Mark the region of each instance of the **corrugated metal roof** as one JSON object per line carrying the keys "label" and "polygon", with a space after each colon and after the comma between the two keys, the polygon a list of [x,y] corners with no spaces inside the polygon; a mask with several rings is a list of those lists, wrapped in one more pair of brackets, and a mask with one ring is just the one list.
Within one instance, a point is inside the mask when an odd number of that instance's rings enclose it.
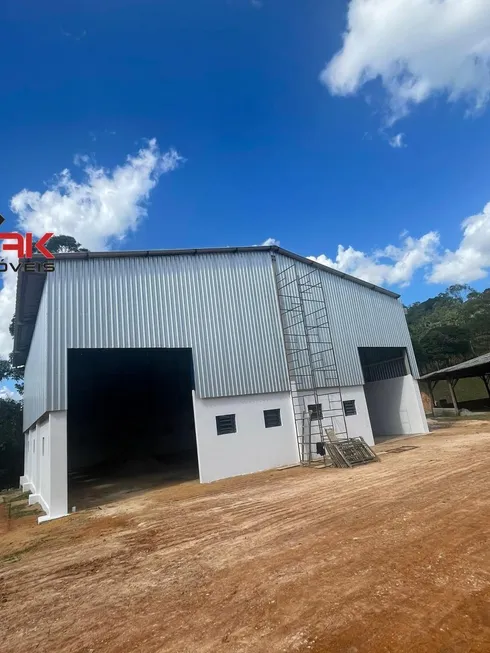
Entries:
{"label": "corrugated metal roof", "polygon": [[[277,260],[279,267],[293,263],[304,272],[321,272],[321,297],[327,306],[341,385],[362,385],[364,381],[358,351],[361,346],[407,347],[414,377],[418,375],[403,308],[396,295],[275,247],[255,247],[132,253],[126,252],[59,254],[54,271],[44,275],[22,272],[19,279],[16,319],[16,364],[26,359],[30,347],[42,355],[29,353],[26,375],[25,428],[46,411],[67,409],[67,351],[71,348],[192,348],[198,397],[205,398],[288,391],[289,387],[273,260]],[[30,311],[32,322],[24,320]]]}
{"label": "corrugated metal roof", "polygon": [[169,256],[208,254],[223,254],[268,251],[279,253],[287,256],[291,258],[319,268],[336,276],[347,279],[381,293],[397,298],[401,295],[394,292],[339,271],[285,249],[278,246],[249,246],[247,247],[235,247],[213,248],[150,250],[132,250],[93,252],[71,252],[56,255],[56,259],[68,259],[113,258]]}
{"label": "corrugated metal roof", "polygon": [[[490,352],[447,368],[444,368],[435,372],[422,376],[421,380],[435,379],[439,378],[441,379],[450,376],[456,377],[461,376],[470,376],[472,375],[467,373],[476,368],[484,366],[490,366]],[[475,373],[475,377],[480,374]]]}
{"label": "corrugated metal roof", "polygon": [[[251,247],[235,247],[167,250],[106,251],[102,252],[75,252],[56,254],[56,260],[85,260],[105,258],[129,258],[200,255],[205,254],[227,254],[251,252],[275,252],[317,268],[336,277],[342,278],[382,294],[395,298],[399,298],[398,294],[321,264],[277,246],[255,246]],[[14,365],[20,366],[25,364],[32,339],[37,312],[43,289],[46,273],[34,272],[24,272],[21,267],[18,274],[15,318],[14,341]],[[41,257],[33,256],[34,260],[45,260]]]}

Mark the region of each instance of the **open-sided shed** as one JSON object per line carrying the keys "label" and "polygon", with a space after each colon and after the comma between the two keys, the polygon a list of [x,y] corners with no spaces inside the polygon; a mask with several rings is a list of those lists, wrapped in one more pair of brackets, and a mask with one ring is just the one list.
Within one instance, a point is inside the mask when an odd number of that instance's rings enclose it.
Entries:
{"label": "open-sided shed", "polygon": [[459,380],[465,378],[480,378],[484,383],[490,399],[490,352],[453,366],[448,367],[426,375],[422,376],[420,380],[426,382],[430,393],[433,405],[435,405],[434,396],[434,388],[439,381],[446,381],[448,385],[450,395],[455,412],[459,410],[457,397],[455,392],[456,386]]}

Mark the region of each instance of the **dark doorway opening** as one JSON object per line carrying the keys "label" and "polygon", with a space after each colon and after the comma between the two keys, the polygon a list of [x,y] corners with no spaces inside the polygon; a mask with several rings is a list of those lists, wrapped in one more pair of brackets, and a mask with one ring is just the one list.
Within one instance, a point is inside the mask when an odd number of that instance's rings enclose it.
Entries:
{"label": "dark doorway opening", "polygon": [[69,511],[74,505],[77,510],[114,500],[131,492],[177,483],[198,478],[198,466],[192,395],[194,379],[191,349],[160,349],[68,349],[68,378],[67,383],[68,401],[67,424],[68,452],[68,491]]}
{"label": "dark doorway opening", "polygon": [[402,347],[359,347],[359,354],[365,383],[364,390],[367,405],[374,439],[377,444],[411,431],[410,418],[410,403],[407,399],[407,393],[404,380],[411,372],[406,349]]}
{"label": "dark doorway opening", "polygon": [[410,365],[408,359],[405,347],[359,347],[359,354],[365,383],[374,382],[400,377],[411,373]]}

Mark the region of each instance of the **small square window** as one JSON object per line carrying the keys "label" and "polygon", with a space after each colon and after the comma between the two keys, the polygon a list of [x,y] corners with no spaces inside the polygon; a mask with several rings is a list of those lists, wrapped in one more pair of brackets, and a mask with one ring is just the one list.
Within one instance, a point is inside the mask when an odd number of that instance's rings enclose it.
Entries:
{"label": "small square window", "polygon": [[323,419],[322,404],[315,404],[313,405],[308,405],[308,413],[309,411],[311,417],[311,421],[319,421]]}
{"label": "small square window", "polygon": [[231,414],[227,415],[216,416],[217,435],[221,435],[228,434],[236,432],[236,423],[235,414]]}
{"label": "small square window", "polygon": [[281,420],[280,409],[270,409],[268,410],[264,410],[264,420],[266,428],[278,427],[282,425]]}
{"label": "small square window", "polygon": [[347,401],[343,401],[344,411],[345,416],[352,416],[357,414],[355,402],[355,400],[345,400]]}

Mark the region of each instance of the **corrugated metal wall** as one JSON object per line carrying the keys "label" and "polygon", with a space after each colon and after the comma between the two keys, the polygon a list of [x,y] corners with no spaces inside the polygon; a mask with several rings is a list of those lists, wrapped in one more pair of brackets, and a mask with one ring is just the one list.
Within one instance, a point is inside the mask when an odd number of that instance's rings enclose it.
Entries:
{"label": "corrugated metal wall", "polygon": [[[418,370],[402,304],[399,300],[325,271],[319,270],[327,305],[328,315],[341,386],[362,385],[364,382],[358,347],[406,347],[413,375],[418,379]],[[278,253],[276,257],[278,269],[283,270],[292,265],[292,259]],[[312,269],[308,264],[297,261],[300,276],[308,274]],[[321,299],[321,290],[312,292],[312,298]]]}
{"label": "corrugated metal wall", "polygon": [[271,260],[269,252],[209,254],[124,258],[91,258],[87,260],[60,260],[56,262],[56,271],[48,275],[46,285],[50,300],[49,357],[48,392],[50,409],[66,409],[66,352],[67,348],[193,347],[197,396],[203,398],[285,391],[289,389]]}
{"label": "corrugated metal wall", "polygon": [[[68,348],[193,347],[197,396],[204,398],[287,391],[289,386],[273,268],[269,251],[139,257],[92,258],[57,260],[55,272],[48,274],[26,370],[24,425],[28,426],[47,410],[67,409],[66,374],[66,353]],[[364,381],[357,347],[406,347],[414,376],[418,373],[402,305],[395,299],[325,271],[320,271],[326,298],[341,386],[362,385]],[[275,254],[279,270],[292,264],[292,259],[281,254]],[[301,273],[307,273],[312,267],[298,260]]]}
{"label": "corrugated metal wall", "polygon": [[47,363],[48,359],[47,352],[48,316],[48,300],[47,293],[43,292],[39,308],[29,353],[25,367],[24,380],[24,393],[23,424],[25,430],[39,418],[48,408],[48,386]]}

